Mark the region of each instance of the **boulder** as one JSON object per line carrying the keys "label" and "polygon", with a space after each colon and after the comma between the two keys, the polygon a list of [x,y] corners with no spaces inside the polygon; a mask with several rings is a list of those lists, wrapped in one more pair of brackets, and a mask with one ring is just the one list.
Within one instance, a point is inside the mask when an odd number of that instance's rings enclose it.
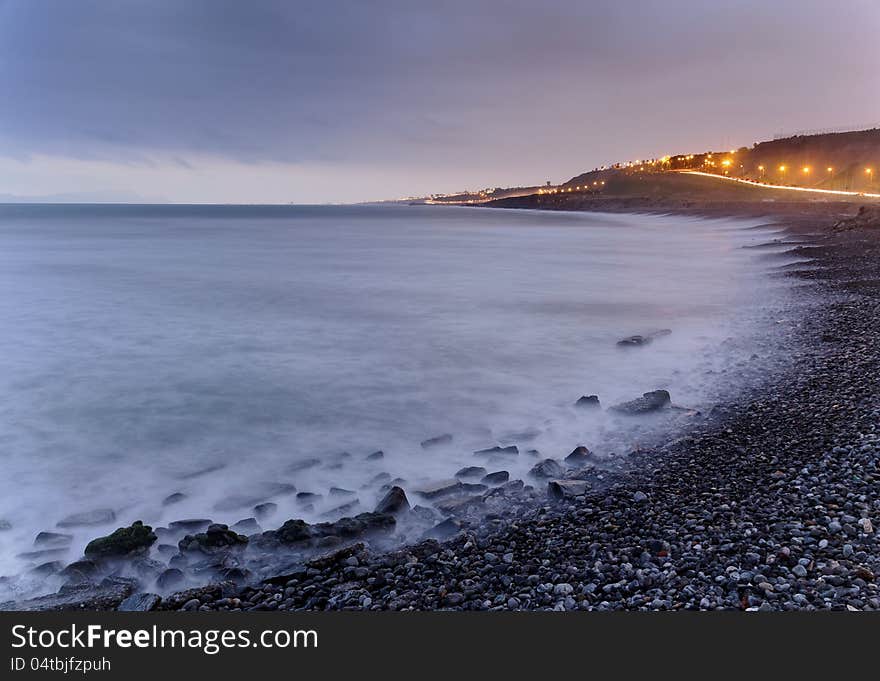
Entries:
{"label": "boulder", "polygon": [[90,511],[72,514],[66,517],[57,523],[57,527],[68,528],[89,526],[107,524],[116,520],[116,515],[113,510],[104,508]]}
{"label": "boulder", "polygon": [[574,467],[581,466],[592,460],[592,454],[588,448],[582,445],[575,448],[570,454],[566,456],[564,460],[567,465]]}
{"label": "boulder", "polygon": [[156,581],[156,586],[166,592],[176,588],[182,584],[185,580],[184,574],[180,569],[171,567],[165,570],[159,575]]}
{"label": "boulder", "polygon": [[420,444],[423,449],[428,449],[433,447],[451,444],[453,440],[452,434],[444,434],[442,435],[424,440]]}
{"label": "boulder", "polygon": [[230,528],[236,533],[245,535],[258,533],[262,531],[262,529],[257,522],[255,518],[250,517],[238,521]]}
{"label": "boulder", "polygon": [[384,458],[384,453],[381,449],[366,456],[366,460],[371,461],[379,460]]}
{"label": "boulder", "polygon": [[439,482],[429,485],[414,493],[426,499],[433,499],[459,492],[463,489],[463,485],[458,479],[452,479]]}
{"label": "boulder", "polygon": [[344,497],[348,497],[356,495],[356,491],[346,489],[338,487],[331,487],[329,491],[329,496]]}
{"label": "boulder", "polygon": [[209,519],[189,518],[191,519],[185,519],[173,521],[169,524],[169,530],[176,532],[196,533],[204,530],[214,522]]}
{"label": "boulder", "polygon": [[84,552],[86,557],[95,558],[121,557],[133,554],[145,553],[157,538],[150,525],[145,525],[140,521],[135,521],[131,526],[117,529],[108,536],[96,538],[87,545]]}
{"label": "boulder", "polygon": [[594,409],[600,407],[600,403],[599,399],[597,395],[584,395],[579,398],[576,402],[574,406],[578,408],[587,409]]}
{"label": "boulder", "polygon": [[298,504],[305,504],[312,503],[320,501],[323,497],[323,495],[317,493],[309,492],[299,492],[296,496],[296,500]]}
{"label": "boulder", "polygon": [[669,392],[665,390],[657,390],[644,393],[642,397],[610,407],[612,411],[626,415],[639,415],[656,411],[666,408],[671,404],[671,398]]}
{"label": "boulder", "polygon": [[487,474],[486,468],[478,466],[468,466],[462,468],[456,472],[455,477],[460,478],[481,478]]}
{"label": "boulder", "polygon": [[274,532],[280,542],[284,544],[293,544],[308,541],[312,536],[310,524],[301,519],[290,519]]}
{"label": "boulder", "polygon": [[56,533],[48,531],[42,531],[37,534],[34,540],[33,545],[40,548],[50,548],[55,549],[69,546],[73,540],[73,536],[68,534]]}
{"label": "boulder", "polygon": [[508,471],[503,471],[503,470],[487,474],[481,479],[481,483],[488,485],[496,485],[506,483],[509,479],[510,476]]}
{"label": "boulder", "polygon": [[143,592],[133,594],[122,601],[117,608],[118,611],[140,611],[142,612],[155,610],[161,601],[161,597],[156,594]]}
{"label": "boulder", "polygon": [[462,523],[456,519],[450,518],[443,521],[426,532],[424,536],[426,538],[435,538],[441,540],[451,537],[458,533],[462,528]]}
{"label": "boulder", "polygon": [[519,448],[515,445],[512,445],[504,447],[497,446],[489,448],[478,450],[474,452],[474,456],[493,456],[497,455],[514,456],[519,454]]}
{"label": "boulder", "polygon": [[276,503],[272,502],[266,502],[254,506],[253,511],[257,518],[266,518],[272,515],[276,512],[278,507]]}
{"label": "boulder", "polygon": [[531,469],[530,473],[533,477],[540,478],[561,478],[564,474],[564,470],[561,464],[556,460],[551,458],[547,458],[538,463]]}
{"label": "boulder", "polygon": [[548,482],[548,492],[549,496],[555,499],[560,500],[585,495],[589,489],[589,485],[586,481],[574,480],[552,480]]}
{"label": "boulder", "polygon": [[454,515],[461,515],[473,509],[481,506],[485,503],[482,497],[469,495],[465,496],[446,497],[440,500],[435,503],[436,508],[445,514]]}
{"label": "boulder", "polygon": [[635,335],[624,338],[617,342],[617,346],[626,348],[635,347],[641,347],[649,344],[657,338],[671,334],[671,330],[667,329],[662,329],[643,335]]}
{"label": "boulder", "polygon": [[194,535],[188,534],[177,544],[181,553],[192,552],[198,552],[209,554],[243,549],[248,544],[248,538],[231,530],[224,524],[211,524],[204,533],[199,533]]}
{"label": "boulder", "polygon": [[187,498],[185,494],[178,492],[171,494],[163,499],[162,504],[163,506],[167,506],[175,504],[181,502]]}
{"label": "boulder", "polygon": [[408,510],[410,506],[404,490],[398,486],[393,486],[380,501],[375,509],[375,513],[392,514],[396,514]]}

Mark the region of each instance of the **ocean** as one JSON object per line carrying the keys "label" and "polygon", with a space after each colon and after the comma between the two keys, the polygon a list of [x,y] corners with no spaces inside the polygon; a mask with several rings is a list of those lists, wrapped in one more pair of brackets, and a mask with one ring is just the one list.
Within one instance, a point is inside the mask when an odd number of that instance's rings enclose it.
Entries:
{"label": "ocean", "polygon": [[[50,559],[74,560],[88,540],[139,518],[157,527],[179,518],[202,517],[230,524],[254,514],[253,504],[269,500],[280,506],[271,528],[294,516],[310,521],[373,508],[383,482],[396,477],[407,490],[453,475],[463,465],[486,465],[472,454],[475,449],[517,443],[522,453],[503,465],[513,478],[527,478],[530,448],[559,459],[580,443],[606,457],[622,456],[644,436],[644,424],[573,408],[579,396],[597,394],[604,407],[662,387],[678,406],[703,410],[753,383],[756,372],[743,371],[768,347],[792,284],[771,274],[786,261],[766,256],[786,248],[748,248],[777,238],[777,229],[758,220],[713,220],[673,216],[589,214],[427,206],[210,206],[0,205],[0,506],[0,575],[18,574],[51,557],[29,556],[35,535],[73,513],[110,508],[116,519],[66,530],[75,536],[69,550]],[[621,349],[618,339],[669,329],[646,347]],[[444,433],[453,436],[448,445],[426,449],[419,443]],[[308,507],[292,491],[316,493]],[[174,506],[162,503],[173,492],[184,496]]]}

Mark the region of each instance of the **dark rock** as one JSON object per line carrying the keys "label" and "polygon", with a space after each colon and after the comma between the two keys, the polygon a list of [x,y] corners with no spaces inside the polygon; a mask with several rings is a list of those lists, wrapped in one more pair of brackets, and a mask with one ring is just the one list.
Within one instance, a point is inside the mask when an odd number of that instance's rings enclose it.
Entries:
{"label": "dark rock", "polygon": [[481,483],[488,485],[496,485],[506,483],[509,479],[509,472],[503,470],[487,474],[481,479]]}
{"label": "dark rock", "polygon": [[202,531],[214,522],[210,519],[182,519],[169,523],[169,529],[175,532],[184,531],[182,532],[194,533]]}
{"label": "dark rock", "polygon": [[168,591],[179,587],[185,580],[184,573],[179,569],[171,567],[165,570],[159,575],[156,581],[156,586],[164,591]]}
{"label": "dark rock", "polygon": [[41,577],[46,577],[60,572],[64,567],[63,563],[59,561],[50,561],[41,564],[29,570],[28,574]]}
{"label": "dark rock", "polygon": [[600,403],[599,399],[597,395],[593,395],[585,396],[587,395],[581,397],[575,402],[575,407],[589,409],[600,408]]}
{"label": "dark rock", "polygon": [[515,445],[503,447],[497,446],[489,448],[478,450],[474,452],[475,456],[514,455],[519,455],[519,448]]}
{"label": "dark rock", "polygon": [[162,506],[167,506],[175,504],[180,502],[186,499],[187,497],[184,493],[176,492],[164,498],[162,502]]}
{"label": "dark rock", "polygon": [[143,612],[155,610],[161,601],[161,597],[156,594],[143,592],[133,594],[121,602],[117,608],[118,611],[139,611]]}
{"label": "dark rock", "polygon": [[352,499],[352,501],[342,504],[331,509],[322,514],[322,517],[333,518],[347,513],[360,506],[360,502],[358,498]]}
{"label": "dark rock", "polygon": [[410,506],[404,490],[397,486],[393,486],[380,501],[375,509],[375,513],[392,514],[396,514],[400,512],[408,510]]}
{"label": "dark rock", "polygon": [[562,466],[557,460],[550,458],[542,460],[531,469],[530,473],[533,477],[540,478],[561,478],[564,474],[564,470]]}
{"label": "dark rock", "polygon": [[103,611],[116,609],[120,603],[134,591],[131,582],[121,581],[104,581],[99,585],[84,583],[72,586],[57,593],[26,600],[4,604],[4,609],[19,611],[41,610],[58,611]]}
{"label": "dark rock", "polygon": [[114,522],[116,518],[115,512],[111,509],[96,509],[96,510],[73,514],[66,517],[57,523],[57,526],[66,528],[99,525]]}
{"label": "dark rock", "polygon": [[366,456],[366,460],[371,461],[379,460],[384,458],[384,453],[381,449]]}
{"label": "dark rock", "polygon": [[99,572],[99,568],[96,562],[85,558],[84,560],[76,561],[66,566],[61,572],[61,576],[67,577],[70,583],[78,584],[82,583],[91,582]]}
{"label": "dark rock", "polygon": [[135,521],[131,526],[117,529],[109,535],[92,540],[86,547],[84,553],[88,557],[97,558],[120,557],[133,554],[145,553],[157,539],[150,525],[145,525],[140,521]]}
{"label": "dark rock", "polygon": [[485,504],[484,500],[478,496],[465,496],[445,497],[435,503],[436,508],[445,514],[458,515],[464,514]]}
{"label": "dark rock", "polygon": [[283,544],[294,544],[310,540],[312,537],[311,527],[308,523],[301,519],[290,519],[274,532],[278,539]]}
{"label": "dark rock", "polygon": [[319,501],[323,498],[323,495],[317,493],[309,492],[299,492],[296,496],[297,503],[302,504],[313,503]]}
{"label": "dark rock", "polygon": [[481,478],[486,475],[487,471],[486,468],[479,466],[467,466],[456,472],[455,476],[458,478]]}
{"label": "dark rock", "polygon": [[329,491],[330,496],[340,496],[344,497],[357,495],[355,491],[337,487],[331,487]]}
{"label": "dark rock", "polygon": [[267,518],[275,513],[278,508],[277,504],[273,502],[267,502],[256,505],[253,510],[257,518]]}
{"label": "dark rock", "polygon": [[241,550],[248,544],[248,538],[231,530],[224,524],[212,524],[207,528],[206,532],[193,535],[188,534],[177,544],[181,553],[192,552],[200,552],[208,554],[233,550]]}
{"label": "dark rock", "polygon": [[592,454],[588,448],[582,445],[575,448],[570,454],[565,457],[565,463],[570,466],[580,466],[592,461]]}
{"label": "dark rock", "polygon": [[441,540],[446,539],[458,533],[462,528],[462,523],[454,519],[450,518],[445,520],[432,528],[425,533],[425,537],[435,538]]}
{"label": "dark rock", "polygon": [[287,468],[291,472],[299,472],[320,465],[321,460],[316,458],[309,458],[304,460],[296,462]]}
{"label": "dark rock", "polygon": [[69,552],[69,547],[57,547],[24,552],[16,554],[16,557],[25,560],[33,561],[36,560],[44,560],[63,557]]}
{"label": "dark rock", "polygon": [[620,404],[611,407],[611,410],[626,415],[638,415],[655,411],[668,407],[671,402],[670,393],[664,389],[644,393],[642,397]]}
{"label": "dark rock", "polygon": [[657,338],[671,334],[671,330],[667,329],[663,329],[644,335],[635,335],[624,338],[617,342],[618,347],[639,347],[647,345]]}
{"label": "dark rock", "polygon": [[427,439],[420,443],[422,448],[426,449],[438,446],[451,444],[453,440],[452,434],[445,434],[439,436]]}
{"label": "dark rock", "polygon": [[319,570],[325,570],[330,567],[337,565],[357,554],[362,553],[364,549],[364,544],[359,543],[310,559],[306,564],[307,567]]}
{"label": "dark rock", "polygon": [[586,481],[574,480],[551,480],[548,484],[548,494],[553,498],[561,500],[562,499],[571,498],[584,495],[589,491],[589,485]]}
{"label": "dark rock", "polygon": [[451,480],[441,481],[415,491],[416,494],[426,499],[433,499],[459,492],[463,489],[463,484],[456,478]]}
{"label": "dark rock", "polygon": [[36,535],[33,545],[36,547],[47,548],[59,548],[69,546],[73,540],[73,536],[68,534],[57,533],[46,531],[42,531]]}
{"label": "dark rock", "polygon": [[257,522],[255,518],[251,517],[240,520],[233,525],[232,525],[230,529],[237,533],[246,535],[250,534],[254,534],[262,531],[262,529]]}

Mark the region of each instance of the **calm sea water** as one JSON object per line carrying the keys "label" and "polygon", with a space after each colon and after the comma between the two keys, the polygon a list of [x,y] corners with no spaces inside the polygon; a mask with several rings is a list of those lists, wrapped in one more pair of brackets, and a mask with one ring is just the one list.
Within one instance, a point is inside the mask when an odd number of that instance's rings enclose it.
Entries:
{"label": "calm sea water", "polygon": [[[620,425],[602,418],[581,416],[570,406],[581,394],[598,394],[605,406],[660,387],[669,389],[676,403],[699,408],[735,385],[719,373],[749,352],[749,337],[765,334],[765,311],[786,285],[765,275],[770,264],[745,246],[767,240],[770,230],[754,229],[757,223],[656,217],[423,207],[0,206],[0,518],[12,526],[0,534],[0,574],[19,571],[30,563],[15,556],[68,513],[102,507],[115,509],[118,523],[75,531],[74,559],[86,540],[139,517],[157,526],[180,517],[207,517],[230,523],[252,514],[249,499],[272,498],[282,507],[278,517],[317,517],[342,502],[327,494],[333,485],[353,489],[368,510],[378,494],[373,478],[382,471],[416,485],[475,463],[472,449],[510,442],[513,433],[535,428],[540,434],[531,444],[547,456],[563,456],[577,443],[600,448]],[[280,482],[325,495],[312,511],[304,512],[271,485]],[[673,333],[638,351],[620,351],[618,338],[663,328]],[[418,442],[441,433],[454,434],[452,446],[424,452]],[[183,503],[164,509],[160,500],[175,491],[188,495]],[[290,467],[309,457],[322,464],[296,473]],[[522,457],[508,467],[516,476],[534,462]],[[364,461],[377,448],[386,452],[382,461]]]}

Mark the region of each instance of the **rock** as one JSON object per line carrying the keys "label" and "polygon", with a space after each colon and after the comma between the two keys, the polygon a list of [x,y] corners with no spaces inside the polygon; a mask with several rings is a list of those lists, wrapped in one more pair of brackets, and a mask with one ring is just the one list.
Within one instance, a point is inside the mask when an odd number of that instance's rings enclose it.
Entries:
{"label": "rock", "polygon": [[188,534],[177,544],[181,553],[192,552],[200,552],[208,554],[232,550],[241,550],[248,544],[248,538],[231,530],[224,524],[211,524],[205,532],[193,535]]}
{"label": "rock", "polygon": [[665,390],[658,390],[644,393],[642,397],[634,400],[613,406],[610,409],[618,413],[629,415],[638,415],[648,413],[662,409],[669,406],[671,402],[670,394]]}
{"label": "rock", "polygon": [[181,609],[185,611],[196,611],[201,606],[201,602],[198,598],[194,598],[189,600],[183,605]]}
{"label": "rock", "polygon": [[506,483],[509,479],[510,476],[508,471],[503,470],[487,474],[481,479],[481,483],[487,485],[496,485]]}
{"label": "rock", "polygon": [[288,470],[293,473],[298,472],[312,468],[321,464],[321,460],[316,458],[309,458],[294,463],[288,467]]}
{"label": "rock", "polygon": [[358,498],[356,498],[351,501],[335,507],[322,514],[322,517],[331,518],[335,518],[348,513],[361,505]]}
{"label": "rock", "polygon": [[519,455],[519,448],[515,445],[511,445],[504,447],[497,446],[489,448],[478,450],[474,452],[474,455],[483,457],[488,456],[505,455],[503,456]]}
{"label": "rock", "polygon": [[49,561],[36,566],[28,571],[28,574],[40,577],[46,577],[60,572],[64,567],[63,563],[59,561]]}
{"label": "rock", "polygon": [[66,517],[57,523],[57,527],[67,528],[100,525],[116,521],[116,515],[113,510],[104,508],[90,511],[73,514]]}
{"label": "rock", "polygon": [[70,545],[73,539],[73,535],[52,532],[48,531],[42,531],[37,534],[33,543],[34,547],[49,548],[57,548],[66,547]]}
{"label": "rock", "polygon": [[156,581],[156,586],[165,591],[168,591],[176,588],[185,581],[184,573],[179,569],[171,567],[165,570],[159,575]]}
{"label": "rock", "polygon": [[7,531],[11,529],[12,529],[12,525],[8,520],[0,518],[0,531]]}
{"label": "rock", "polygon": [[862,518],[858,520],[858,524],[864,534],[873,534],[873,526],[870,519],[866,518]]}
{"label": "rock", "polygon": [[445,514],[456,515],[464,514],[470,510],[483,505],[485,502],[480,496],[456,496],[454,497],[445,497],[435,503],[436,508]]}
{"label": "rock", "polygon": [[5,610],[25,611],[36,610],[65,611],[103,611],[116,609],[121,602],[131,594],[134,590],[130,582],[123,580],[105,580],[99,585],[84,583],[71,586],[56,593],[27,600],[3,603]]}
{"label": "rock", "polygon": [[592,457],[592,454],[588,448],[582,445],[577,447],[568,455],[564,459],[565,463],[570,466],[575,467],[584,465],[591,461]]}
{"label": "rock", "polygon": [[792,568],[792,573],[797,577],[801,578],[805,578],[808,574],[805,566],[799,564]]}
{"label": "rock", "polygon": [[143,612],[155,610],[161,601],[161,597],[156,594],[143,592],[133,594],[121,602],[117,608],[118,611],[139,611]]}
{"label": "rock", "polygon": [[597,395],[592,395],[586,396],[586,395],[580,397],[576,402],[574,406],[578,408],[591,409],[599,408],[601,404]]}
{"label": "rock", "polygon": [[455,535],[461,530],[462,526],[461,522],[451,518],[446,520],[445,520],[432,528],[425,533],[425,537],[431,537],[442,540]]}
{"label": "rock", "polygon": [[537,478],[561,478],[564,474],[564,470],[560,463],[556,460],[551,458],[547,458],[536,464],[530,471],[530,475]]}
{"label": "rock", "polygon": [[486,468],[478,466],[465,466],[455,473],[455,477],[460,478],[481,478],[486,475],[487,471]]}
{"label": "rock", "polygon": [[299,492],[296,496],[297,503],[301,505],[311,503],[317,502],[323,499],[323,495],[317,493],[309,492]]}
{"label": "rock", "polygon": [[617,342],[617,346],[626,348],[635,347],[641,347],[649,344],[656,339],[671,334],[671,330],[667,329],[662,329],[643,335],[635,335],[624,338]]}
{"label": "rock", "polygon": [[120,557],[133,554],[145,553],[157,538],[153,532],[151,526],[145,525],[140,521],[135,521],[130,527],[119,528],[109,535],[92,540],[86,547],[84,553],[86,557],[95,558]]}
{"label": "rock", "polygon": [[444,434],[439,436],[427,439],[420,443],[423,449],[428,449],[433,447],[451,444],[453,440],[452,434]]}
{"label": "rock", "polygon": [[267,518],[277,512],[278,507],[276,503],[272,502],[266,502],[254,506],[253,511],[256,517],[262,519]]}
{"label": "rock", "polygon": [[398,486],[393,486],[380,501],[375,509],[375,513],[392,514],[396,514],[408,510],[410,506],[404,490]]}
{"label": "rock", "polygon": [[586,494],[590,489],[589,485],[586,481],[576,480],[552,480],[548,482],[548,493],[550,497],[559,500],[577,497]]}
{"label": "rock", "polygon": [[274,532],[281,544],[294,544],[310,540],[312,536],[311,527],[308,523],[301,519],[290,519]]}
{"label": "rock", "polygon": [[261,532],[262,530],[255,518],[251,517],[240,520],[230,527],[233,531],[239,534],[253,534]]}
{"label": "rock", "polygon": [[437,482],[414,492],[425,499],[433,499],[459,492],[463,489],[463,484],[456,479]]}
{"label": "rock", "polygon": [[194,533],[202,531],[212,524],[212,520],[196,518],[194,519],[185,519],[173,521],[169,524],[169,529],[176,532],[181,532]]}
{"label": "rock", "polygon": [[67,577],[69,583],[74,584],[89,583],[97,576],[99,569],[96,562],[85,558],[84,560],[76,561],[66,566],[61,572],[61,576]]}
{"label": "rock", "polygon": [[644,492],[640,491],[636,491],[633,496],[634,503],[639,504],[643,504],[648,502],[648,496]]}
{"label": "rock", "polygon": [[343,488],[337,487],[331,487],[329,491],[330,496],[344,497],[357,495],[355,491]]}
{"label": "rock", "polygon": [[379,460],[384,458],[384,453],[381,449],[366,456],[366,460],[371,461]]}
{"label": "rock", "polygon": [[162,502],[162,506],[167,506],[175,504],[181,502],[187,498],[185,494],[178,492],[176,492],[164,498]]}

